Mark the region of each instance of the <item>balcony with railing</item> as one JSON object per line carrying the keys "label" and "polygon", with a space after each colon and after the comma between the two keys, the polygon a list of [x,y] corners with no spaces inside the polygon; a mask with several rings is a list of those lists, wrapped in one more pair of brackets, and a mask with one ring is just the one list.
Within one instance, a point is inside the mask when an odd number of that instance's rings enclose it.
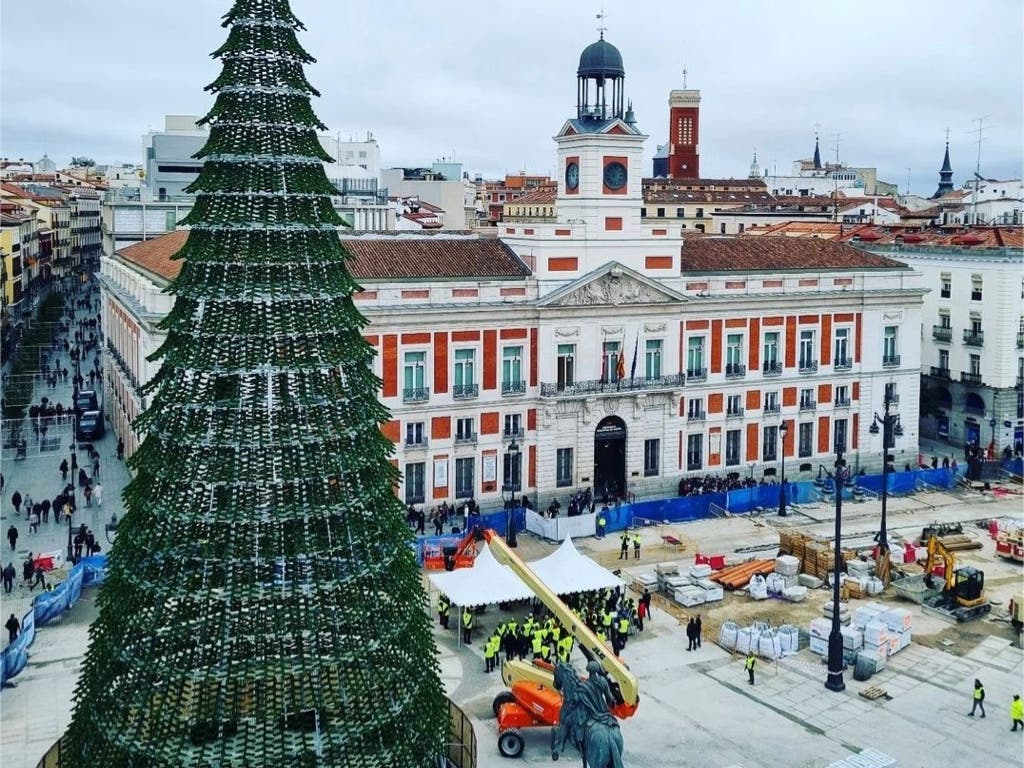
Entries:
{"label": "balcony with railing", "polygon": [[815,400],[811,399],[804,399],[799,402],[799,412],[816,411],[817,404]]}
{"label": "balcony with railing", "polygon": [[781,412],[781,408],[780,403],[777,402],[773,403],[767,403],[764,405],[763,412],[766,415],[774,414],[778,414]]}
{"label": "balcony with railing", "polygon": [[687,417],[689,421],[706,421],[706,411],[702,410],[694,410],[692,411],[688,411]]}
{"label": "balcony with railing", "polygon": [[952,329],[950,326],[938,325],[933,325],[932,336],[936,341],[950,342],[952,338]]}
{"label": "balcony with railing", "polygon": [[852,359],[847,357],[836,358],[833,363],[833,367],[834,371],[847,371],[852,369],[853,365]]}
{"label": "balcony with railing", "polygon": [[901,359],[900,355],[896,354],[889,355],[883,355],[883,367],[899,367]]}
{"label": "balcony with railing", "polygon": [[737,378],[742,378],[746,376],[746,365],[737,363],[731,363],[726,365],[726,369],[725,374],[726,378],[734,379]]}
{"label": "balcony with railing", "polygon": [[517,381],[502,381],[501,388],[501,392],[503,396],[513,396],[525,394],[526,390],[526,382],[521,380]]}
{"label": "balcony with railing", "polygon": [[681,388],[687,379],[680,373],[666,376],[647,378],[624,378],[614,381],[597,380],[579,381],[568,383],[541,383],[541,397],[567,398],[594,395],[617,395],[640,391],[670,390]]}
{"label": "balcony with railing", "polygon": [[428,400],[430,396],[430,387],[412,387],[412,388],[403,388],[402,398],[404,403],[409,403],[424,402]]}
{"label": "balcony with railing", "polygon": [[836,398],[834,402],[834,409],[843,409],[851,407],[851,399],[848,397],[844,397],[842,398]]}
{"label": "balcony with railing", "polygon": [[818,360],[800,360],[799,365],[799,374],[812,374],[818,371]]}
{"label": "balcony with railing", "polygon": [[961,372],[961,382],[964,384],[979,386],[982,384],[982,377],[980,373],[965,372]]}
{"label": "balcony with railing", "polygon": [[406,450],[426,450],[429,446],[429,439],[425,436],[406,436],[404,443]]}
{"label": "balcony with railing", "polygon": [[453,399],[472,399],[478,397],[479,391],[479,386],[474,383],[472,384],[454,384],[452,390]]}
{"label": "balcony with railing", "polygon": [[947,379],[947,380],[951,378],[951,373],[949,367],[935,366],[930,366],[930,375],[935,378]]}
{"label": "balcony with railing", "polygon": [[726,409],[726,418],[730,419],[739,418],[743,418],[744,414],[744,408],[740,407]]}
{"label": "balcony with railing", "polygon": [[968,329],[964,329],[963,336],[963,343],[968,346],[977,347],[983,347],[984,343],[984,334],[982,330]]}
{"label": "balcony with railing", "polygon": [[762,374],[767,377],[781,376],[782,372],[782,364],[777,361],[771,361],[769,362],[765,362],[762,366]]}
{"label": "balcony with railing", "polygon": [[523,428],[507,428],[503,430],[502,435],[503,440],[523,439],[525,435]]}
{"label": "balcony with railing", "polygon": [[687,369],[686,378],[692,382],[703,382],[707,380],[707,368],[694,368],[692,369]]}
{"label": "balcony with railing", "polygon": [[456,445],[462,445],[477,444],[478,436],[476,432],[465,432],[463,433],[456,433],[454,441]]}

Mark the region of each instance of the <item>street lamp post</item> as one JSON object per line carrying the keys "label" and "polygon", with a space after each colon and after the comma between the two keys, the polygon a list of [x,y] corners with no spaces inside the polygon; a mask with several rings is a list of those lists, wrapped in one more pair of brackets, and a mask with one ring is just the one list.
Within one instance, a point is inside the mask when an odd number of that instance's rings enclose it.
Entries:
{"label": "street lamp post", "polygon": [[781,437],[781,451],[780,455],[781,461],[781,474],[778,515],[781,517],[787,516],[786,505],[785,453],[785,439],[788,432],[788,428],[787,424],[784,420],[779,427],[779,433]]}
{"label": "street lamp post", "polygon": [[[890,550],[887,535],[887,511],[889,460],[889,449],[894,446],[894,437],[902,437],[903,433],[899,414],[890,414],[891,398],[887,391],[884,401],[883,415],[874,414],[872,423],[869,429],[870,434],[877,435],[881,431],[883,438],[883,453],[881,515],[880,531],[877,538],[878,548],[877,562],[881,563]],[[888,586],[888,569],[884,569],[883,580]]]}
{"label": "street lamp post", "polygon": [[998,454],[998,447],[996,444],[996,430],[997,420],[993,414],[989,421],[992,436],[991,441],[991,453],[989,458],[996,458]]}
{"label": "street lamp post", "polygon": [[520,449],[514,437],[505,454],[509,457],[509,491],[510,497],[506,512],[507,517],[506,540],[508,546],[514,548],[518,546],[515,519],[515,512],[517,463],[520,455]]}
{"label": "street lamp post", "polygon": [[841,548],[841,517],[843,488],[845,484],[845,471],[846,463],[842,456],[842,446],[837,446],[834,481],[836,497],[835,534],[833,583],[833,600],[832,623],[828,646],[828,675],[824,686],[831,691],[840,692],[846,688],[843,678],[843,640],[840,629],[840,574],[843,562]]}

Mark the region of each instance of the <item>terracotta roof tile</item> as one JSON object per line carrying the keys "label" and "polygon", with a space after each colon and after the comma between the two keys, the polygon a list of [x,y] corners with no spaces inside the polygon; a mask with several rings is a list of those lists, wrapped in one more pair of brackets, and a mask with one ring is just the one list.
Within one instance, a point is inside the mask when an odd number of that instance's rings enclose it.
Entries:
{"label": "terracotta roof tile", "polygon": [[856,242],[856,238],[873,245],[890,245],[895,244],[946,247],[955,246],[976,248],[997,247],[1020,248],[1024,247],[1024,230],[1014,226],[978,226],[969,228],[958,227],[953,229],[937,227],[909,230],[903,228],[885,227],[866,228],[871,230],[872,237],[868,239],[864,237],[864,232],[850,232],[843,238],[844,242]]}
{"label": "terracotta roof tile", "polygon": [[551,204],[555,203],[557,194],[557,189],[554,185],[550,187],[543,187],[527,193],[506,204]]}
{"label": "terracotta roof tile", "polygon": [[[395,280],[425,278],[435,279],[524,277],[530,274],[529,269],[507,245],[495,238],[436,236],[383,235],[379,236],[342,236],[343,243],[352,256],[349,267],[356,280]],[[175,279],[183,262],[171,259],[184,245],[188,235],[187,229],[177,231],[121,249],[118,256],[167,280]]]}
{"label": "terracotta roof tile", "polygon": [[845,244],[811,237],[797,238],[763,235],[754,238],[713,236],[686,240],[682,249],[681,270],[684,274],[688,272],[728,272],[737,271],[754,272],[883,269],[897,269],[906,267],[901,262],[863,251]]}

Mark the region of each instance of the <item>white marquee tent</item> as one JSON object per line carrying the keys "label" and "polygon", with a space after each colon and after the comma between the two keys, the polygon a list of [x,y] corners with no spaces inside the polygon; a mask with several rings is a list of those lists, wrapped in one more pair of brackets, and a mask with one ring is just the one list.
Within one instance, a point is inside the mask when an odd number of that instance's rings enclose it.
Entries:
{"label": "white marquee tent", "polygon": [[[454,605],[473,606],[515,601],[533,597],[535,593],[509,568],[499,563],[491,552],[489,545],[485,545],[475,559],[473,567],[447,572],[430,574],[429,579],[434,587],[445,594]],[[599,589],[623,587],[623,581],[578,551],[567,537],[557,550],[544,558],[527,564],[545,584],[558,594],[568,594]]]}

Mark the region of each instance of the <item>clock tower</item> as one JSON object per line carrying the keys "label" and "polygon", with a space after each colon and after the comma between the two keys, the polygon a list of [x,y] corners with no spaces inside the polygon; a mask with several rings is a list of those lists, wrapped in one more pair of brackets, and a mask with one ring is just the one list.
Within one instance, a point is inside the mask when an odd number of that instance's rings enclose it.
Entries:
{"label": "clock tower", "polygon": [[631,107],[624,101],[624,69],[620,52],[603,38],[603,31],[600,38],[581,53],[577,76],[577,116],[565,122],[555,139],[560,180],[557,207],[559,223],[584,227],[579,233],[589,239],[634,237],[640,232],[640,210],[642,206],[642,150],[646,137],[637,129]]}

